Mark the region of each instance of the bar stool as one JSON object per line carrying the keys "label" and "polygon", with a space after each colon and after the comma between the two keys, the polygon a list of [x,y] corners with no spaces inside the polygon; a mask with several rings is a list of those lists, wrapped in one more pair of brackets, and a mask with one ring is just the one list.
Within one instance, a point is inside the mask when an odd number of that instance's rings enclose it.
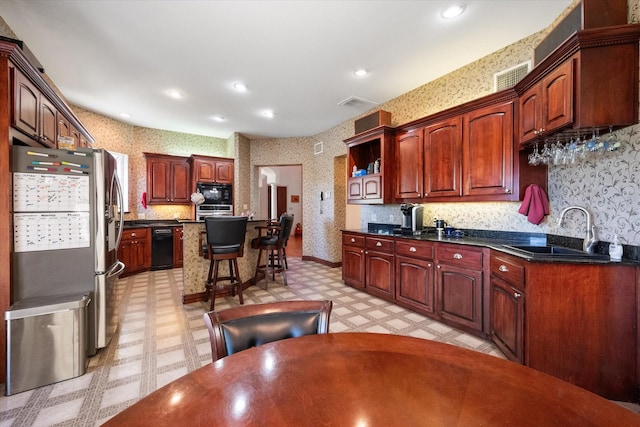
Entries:
{"label": "bar stool", "polygon": [[[210,311],[214,310],[217,288],[230,288],[233,297],[237,290],[239,301],[243,305],[242,283],[236,258],[243,257],[247,222],[248,218],[244,216],[224,216],[222,217],[205,217],[205,224],[207,240],[207,256],[210,262],[206,285],[207,297],[211,297]],[[229,260],[229,276],[219,276],[219,261]],[[221,285],[217,282],[229,280],[229,284]]]}
{"label": "bar stool", "polygon": [[[260,280],[261,273],[264,273],[265,283],[265,289],[268,288],[268,278],[270,274],[275,281],[275,273],[281,273],[285,286],[287,285],[284,247],[293,226],[294,214],[282,214],[278,223],[269,223],[265,226],[258,226],[255,228],[259,230],[259,235],[251,241],[251,247],[259,250],[254,279],[255,284]],[[262,253],[266,252],[265,264],[261,264]]]}

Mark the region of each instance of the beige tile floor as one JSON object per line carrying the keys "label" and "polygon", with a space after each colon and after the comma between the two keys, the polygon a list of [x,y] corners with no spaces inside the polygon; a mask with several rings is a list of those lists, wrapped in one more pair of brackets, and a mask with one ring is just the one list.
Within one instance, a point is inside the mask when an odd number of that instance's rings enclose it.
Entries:
{"label": "beige tile floor", "polygon": [[[209,307],[204,303],[182,305],[181,300],[182,270],[176,269],[144,273],[120,280],[120,293],[122,316],[120,328],[110,345],[90,359],[87,373],[83,376],[0,399],[0,426],[98,426],[119,412],[155,390],[211,361],[209,338],[201,316]],[[355,331],[400,334],[436,340],[494,355],[504,357],[493,344],[344,285],[341,280],[341,270],[290,257],[287,275],[289,286],[285,287],[279,282],[270,284],[268,290],[262,289],[262,284],[249,288],[245,294],[245,304],[294,299],[331,299],[334,303],[330,326],[331,332]],[[237,299],[229,298],[217,300],[216,308],[221,309],[237,304]]]}

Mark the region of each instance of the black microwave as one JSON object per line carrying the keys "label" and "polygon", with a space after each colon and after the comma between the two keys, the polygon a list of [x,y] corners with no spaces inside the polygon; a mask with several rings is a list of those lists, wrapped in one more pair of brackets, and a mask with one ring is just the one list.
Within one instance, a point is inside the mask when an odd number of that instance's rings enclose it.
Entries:
{"label": "black microwave", "polygon": [[204,204],[217,205],[233,205],[233,199],[232,184],[210,183],[205,183],[197,182],[196,190],[204,196]]}

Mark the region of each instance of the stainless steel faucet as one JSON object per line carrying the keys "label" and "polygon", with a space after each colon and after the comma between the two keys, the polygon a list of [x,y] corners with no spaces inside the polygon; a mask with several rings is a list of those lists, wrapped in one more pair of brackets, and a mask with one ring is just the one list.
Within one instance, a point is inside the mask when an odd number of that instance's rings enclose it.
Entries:
{"label": "stainless steel faucet", "polygon": [[595,227],[596,226],[592,225],[591,215],[588,210],[583,207],[577,206],[570,206],[562,210],[559,217],[558,221],[558,225],[562,227],[563,220],[566,213],[570,210],[579,210],[585,213],[586,217],[586,235],[583,241],[583,251],[587,253],[593,253],[598,240],[595,236]]}

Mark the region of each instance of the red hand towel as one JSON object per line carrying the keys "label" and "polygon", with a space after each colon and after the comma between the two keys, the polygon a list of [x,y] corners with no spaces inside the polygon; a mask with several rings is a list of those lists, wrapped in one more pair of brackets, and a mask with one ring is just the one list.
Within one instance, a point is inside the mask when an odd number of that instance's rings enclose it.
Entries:
{"label": "red hand towel", "polygon": [[538,225],[543,221],[545,216],[549,214],[549,208],[548,199],[544,191],[538,186],[534,184],[528,186],[525,192],[525,196],[522,204],[518,212],[527,216],[529,222]]}
{"label": "red hand towel", "polygon": [[141,203],[143,207],[144,208],[146,209],[147,208],[146,193],[147,192],[143,192],[141,198]]}

